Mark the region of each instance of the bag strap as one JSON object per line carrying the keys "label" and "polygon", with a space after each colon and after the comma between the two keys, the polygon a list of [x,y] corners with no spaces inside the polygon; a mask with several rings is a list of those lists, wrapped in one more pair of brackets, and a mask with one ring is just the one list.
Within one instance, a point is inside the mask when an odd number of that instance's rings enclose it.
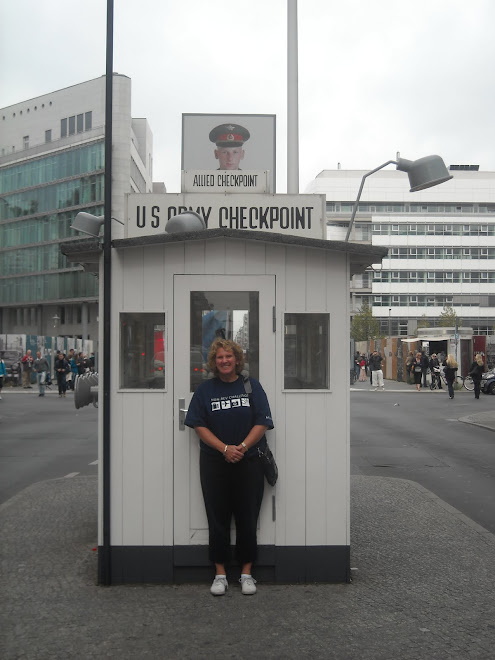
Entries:
{"label": "bag strap", "polygon": [[252,394],[252,388],[250,380],[248,376],[244,375],[243,378],[244,387],[245,391],[248,395]]}

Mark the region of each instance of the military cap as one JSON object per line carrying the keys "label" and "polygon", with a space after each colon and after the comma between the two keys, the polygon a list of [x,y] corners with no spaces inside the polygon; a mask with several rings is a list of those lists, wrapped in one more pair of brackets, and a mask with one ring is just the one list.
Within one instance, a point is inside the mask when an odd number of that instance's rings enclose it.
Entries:
{"label": "military cap", "polygon": [[250,137],[249,131],[245,128],[236,124],[227,123],[217,126],[210,131],[209,136],[210,141],[215,143],[219,147],[235,147],[242,146]]}

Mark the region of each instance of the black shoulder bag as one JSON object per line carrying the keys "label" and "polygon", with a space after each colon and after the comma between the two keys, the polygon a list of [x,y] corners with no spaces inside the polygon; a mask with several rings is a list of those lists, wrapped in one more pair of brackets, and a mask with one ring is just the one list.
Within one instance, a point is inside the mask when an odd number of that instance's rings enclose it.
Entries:
{"label": "black shoulder bag", "polygon": [[[267,443],[264,451],[259,448],[257,449],[259,458],[262,462],[265,478],[270,486],[275,486],[278,478],[278,468],[276,464],[275,459]],[[248,394],[251,406],[251,410],[253,410],[251,394],[252,394],[252,387],[248,376],[243,376],[244,388],[246,393]]]}

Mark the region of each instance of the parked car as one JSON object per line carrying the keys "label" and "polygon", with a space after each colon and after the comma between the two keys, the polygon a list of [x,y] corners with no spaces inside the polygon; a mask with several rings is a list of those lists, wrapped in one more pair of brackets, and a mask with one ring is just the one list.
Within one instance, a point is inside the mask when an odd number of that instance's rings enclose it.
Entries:
{"label": "parked car", "polygon": [[6,350],[1,353],[3,361],[4,359],[6,370],[6,381],[11,381],[13,385],[19,385],[21,378],[21,365],[22,353],[18,351]]}
{"label": "parked car", "polygon": [[481,386],[481,391],[487,394],[495,394],[495,369],[487,372],[482,375]]}

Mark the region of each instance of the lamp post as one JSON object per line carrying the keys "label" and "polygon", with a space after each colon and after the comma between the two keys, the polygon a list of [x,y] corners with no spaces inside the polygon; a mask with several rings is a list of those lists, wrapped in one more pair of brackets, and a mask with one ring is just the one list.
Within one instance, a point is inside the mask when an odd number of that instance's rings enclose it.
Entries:
{"label": "lamp post", "polygon": [[347,242],[350,236],[358,206],[366,178],[390,164],[396,164],[396,169],[407,173],[409,178],[410,186],[410,192],[416,192],[445,182],[453,178],[448,172],[443,160],[439,155],[431,155],[412,161],[406,159],[400,158],[396,160],[389,160],[378,167],[368,172],[363,176],[356,200],[354,204],[350,221],[345,240]]}
{"label": "lamp post", "polygon": [[388,331],[389,343],[391,339],[391,308],[389,308],[388,311]]}

